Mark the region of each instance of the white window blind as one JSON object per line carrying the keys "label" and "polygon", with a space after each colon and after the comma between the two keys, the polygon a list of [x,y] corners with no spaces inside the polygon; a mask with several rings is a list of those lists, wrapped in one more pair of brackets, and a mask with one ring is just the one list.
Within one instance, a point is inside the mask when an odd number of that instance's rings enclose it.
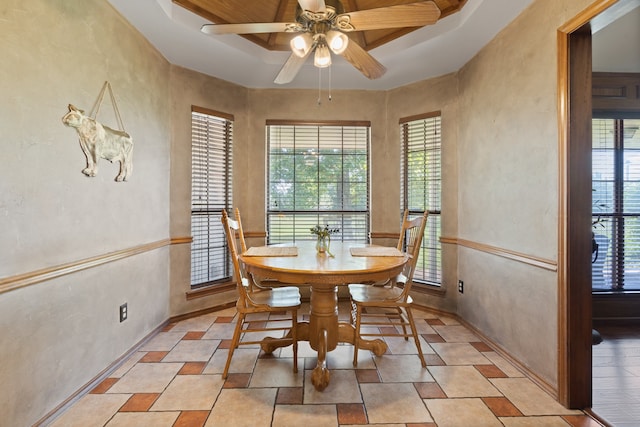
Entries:
{"label": "white window blind", "polygon": [[194,107],[192,113],[192,186],[191,209],[191,230],[193,241],[191,247],[191,287],[197,287],[227,280],[232,276],[224,231],[221,222],[221,214],[223,209],[231,210],[232,204],[232,138],[233,124],[232,117],[219,117],[216,113]]}
{"label": "white window blind", "polygon": [[640,290],[640,130],[640,120],[598,118],[592,120],[592,212],[594,224],[593,231],[598,250],[592,254],[592,291],[607,291]]}
{"label": "white window blind", "polygon": [[315,238],[309,231],[313,226],[318,225],[339,229],[338,233],[332,234],[332,240],[368,242],[369,228],[369,151],[370,127],[368,122],[319,124],[304,124],[268,122],[266,129],[268,160],[267,219],[268,243],[294,242],[298,240],[309,240]]}
{"label": "white window blind", "polygon": [[441,249],[440,237],[441,233],[441,183],[442,179],[441,168],[441,121],[440,112],[400,120],[401,131],[402,161],[401,167],[402,181],[402,198],[401,213],[408,209],[410,218],[420,215],[426,210],[429,212],[421,249],[414,276],[414,281],[435,285],[440,285],[442,280]]}

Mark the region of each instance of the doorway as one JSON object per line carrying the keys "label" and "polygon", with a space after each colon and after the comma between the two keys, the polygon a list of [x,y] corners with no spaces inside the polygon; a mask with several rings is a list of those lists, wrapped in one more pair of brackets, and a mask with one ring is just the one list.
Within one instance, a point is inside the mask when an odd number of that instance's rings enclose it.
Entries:
{"label": "doorway", "polygon": [[592,408],[592,339],[591,250],[591,227],[592,191],[591,176],[592,128],[592,28],[612,18],[624,8],[634,4],[637,0],[605,0],[594,3],[558,30],[559,158],[560,165],[559,218],[559,314],[559,362],[558,369],[559,387],[558,394],[560,402],[570,408]]}

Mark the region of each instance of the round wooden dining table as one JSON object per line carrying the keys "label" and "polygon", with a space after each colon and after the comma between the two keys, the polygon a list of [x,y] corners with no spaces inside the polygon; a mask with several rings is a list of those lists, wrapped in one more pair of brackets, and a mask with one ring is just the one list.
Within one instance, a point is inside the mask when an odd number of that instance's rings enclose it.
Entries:
{"label": "round wooden dining table", "polygon": [[[354,344],[355,340],[355,329],[352,323],[338,322],[338,287],[354,283],[367,283],[382,282],[399,274],[409,259],[407,255],[392,248],[365,245],[352,242],[331,242],[330,253],[317,253],[314,241],[302,241],[286,245],[275,245],[274,249],[278,247],[295,246],[296,250],[284,256],[269,254],[265,256],[250,255],[251,248],[240,257],[246,272],[259,281],[270,279],[289,285],[310,286],[310,313],[309,322],[298,322],[297,333],[298,340],[307,340],[312,348],[318,352],[318,362],[312,373],[311,380],[317,390],[324,390],[329,384],[330,374],[326,364],[326,353],[336,348],[339,342]],[[372,350],[378,357],[386,352],[387,344],[381,339],[368,340],[360,339],[359,348]],[[262,344],[262,349],[269,354],[283,344],[275,343],[266,339]],[[375,252],[376,248],[384,250]]]}

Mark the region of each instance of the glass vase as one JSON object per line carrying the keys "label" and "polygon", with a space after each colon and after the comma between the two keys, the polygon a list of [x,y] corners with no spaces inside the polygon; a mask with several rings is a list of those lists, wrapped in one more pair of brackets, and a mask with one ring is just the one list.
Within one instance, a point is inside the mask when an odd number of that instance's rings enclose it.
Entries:
{"label": "glass vase", "polygon": [[328,236],[324,237],[322,236],[318,236],[316,247],[317,252],[322,254],[329,251],[329,247],[330,239]]}

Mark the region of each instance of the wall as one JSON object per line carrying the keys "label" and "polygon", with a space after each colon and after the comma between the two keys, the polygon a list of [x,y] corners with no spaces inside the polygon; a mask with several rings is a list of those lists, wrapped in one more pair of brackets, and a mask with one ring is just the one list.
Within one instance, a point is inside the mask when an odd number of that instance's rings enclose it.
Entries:
{"label": "wall", "polygon": [[[0,412],[5,425],[20,426],[32,425],[119,358],[169,318],[169,249],[161,244],[155,249],[145,246],[169,239],[169,147],[171,123],[168,86],[169,63],[104,1],[68,0],[4,0],[0,8],[0,94],[0,119],[2,159],[0,170],[0,307]],[[105,81],[110,81],[126,131],[132,135],[134,141],[133,174],[129,182],[115,183],[118,166],[101,159],[97,176],[89,179],[80,172],[86,165],[75,130],[61,124],[69,102],[90,112]],[[65,275],[3,293],[6,284],[19,283],[17,276],[50,268],[55,275],[64,271],[58,267],[69,262],[78,264]],[[88,269],[87,257],[103,260],[106,254],[141,247],[144,252]],[[108,93],[97,117],[111,127],[118,128]],[[130,318],[119,324],[118,306],[127,301]]]}
{"label": "wall", "polygon": [[[419,82],[389,91],[387,99],[387,146],[389,151],[386,155],[399,156],[400,130],[399,121],[403,118],[435,111],[441,111],[442,135],[442,182],[441,237],[455,238],[458,234],[458,166],[457,162],[458,152],[457,143],[459,122],[458,117],[458,78],[457,73],[447,75]],[[442,244],[442,283],[439,291],[426,294],[414,292],[414,299],[419,304],[450,312],[456,312],[457,288],[457,246],[449,244]],[[399,176],[397,169],[392,176]]]}
{"label": "wall", "polygon": [[[247,133],[248,113],[248,89],[180,67],[171,66],[171,115],[173,123],[173,135],[171,147],[171,237],[191,237],[191,106],[197,106],[234,116],[233,142],[234,174],[233,195],[234,201],[243,211],[243,227],[246,231],[255,229],[245,226],[245,217],[249,217],[243,208],[247,204],[243,201],[252,196],[248,193],[249,185],[246,174],[249,169],[248,156],[250,149]],[[170,298],[171,312],[172,316],[184,314],[233,301],[236,297],[236,290],[188,300],[185,295],[190,291],[190,244],[171,246],[171,294]]]}
{"label": "wall", "polygon": [[[458,297],[457,309],[460,316],[515,357],[553,388],[557,388],[558,307],[557,246],[558,214],[558,146],[556,77],[557,69],[556,30],[592,2],[584,0],[565,1],[537,0],[459,71],[458,184],[458,238],[472,244],[460,247],[458,255],[458,275],[465,283],[465,293]],[[489,254],[495,247],[503,253],[514,253],[522,256],[523,262]],[[535,260],[542,260],[543,267],[535,266]]]}

